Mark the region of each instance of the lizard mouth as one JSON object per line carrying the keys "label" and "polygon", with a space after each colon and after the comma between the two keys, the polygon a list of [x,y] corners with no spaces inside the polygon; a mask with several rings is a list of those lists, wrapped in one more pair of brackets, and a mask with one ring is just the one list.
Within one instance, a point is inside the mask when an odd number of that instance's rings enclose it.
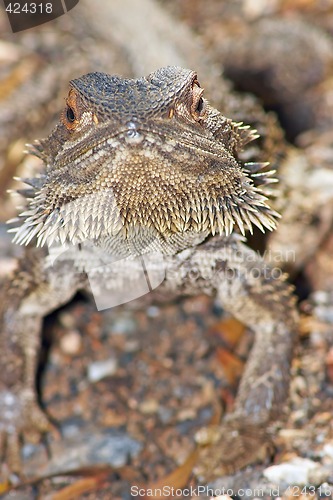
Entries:
{"label": "lizard mouth", "polygon": [[[177,146],[184,147],[195,152],[198,148],[195,139],[201,140],[200,149],[208,156],[212,155],[214,157],[219,154],[219,149],[209,135],[203,137],[202,130],[198,131],[194,126],[191,130],[191,137],[183,133],[183,127],[179,126],[175,131],[175,126],[172,127],[165,124],[152,122],[151,126],[143,125],[137,125],[135,122],[131,121],[124,126],[119,126],[118,130],[110,132],[108,125],[99,127],[99,138],[97,141],[93,133],[87,134],[84,138],[80,138],[80,143],[74,142],[72,146],[59,151],[55,157],[54,160],[58,168],[62,168],[71,163],[75,164],[80,163],[92,154],[92,150],[107,153],[123,147],[136,149],[144,151],[149,151],[153,146],[162,149],[168,152],[175,150]],[[28,152],[39,157],[45,161],[43,154],[44,141],[35,141],[34,145],[28,145]]]}

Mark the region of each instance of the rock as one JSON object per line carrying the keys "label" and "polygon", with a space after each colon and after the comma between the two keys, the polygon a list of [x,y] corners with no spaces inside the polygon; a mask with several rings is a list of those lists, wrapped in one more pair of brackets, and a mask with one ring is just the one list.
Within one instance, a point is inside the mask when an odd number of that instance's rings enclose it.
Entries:
{"label": "rock", "polygon": [[266,478],[274,484],[278,484],[282,483],[290,485],[300,486],[312,483],[312,479],[315,474],[316,477],[321,467],[319,464],[311,460],[297,457],[287,462],[266,468],[263,473]]}
{"label": "rock", "polygon": [[144,414],[147,415],[151,415],[157,413],[159,406],[158,401],[157,401],[154,399],[148,399],[139,404],[139,411]]}
{"label": "rock", "polygon": [[330,457],[332,460],[333,458],[333,441],[332,443],[328,443],[324,445],[323,450],[323,455]]}
{"label": "rock", "polygon": [[118,364],[116,358],[112,357],[105,360],[98,361],[91,363],[88,367],[88,380],[93,383],[98,381],[106,377],[114,375],[118,367]]}
{"label": "rock", "polygon": [[60,347],[62,351],[66,354],[73,355],[78,354],[82,347],[82,339],[80,333],[76,330],[72,330],[62,337],[60,341]]}
{"label": "rock", "polygon": [[124,315],[124,316],[117,318],[117,320],[113,320],[111,328],[112,333],[122,335],[134,333],[137,329],[137,325],[135,321],[130,317],[128,317]]}

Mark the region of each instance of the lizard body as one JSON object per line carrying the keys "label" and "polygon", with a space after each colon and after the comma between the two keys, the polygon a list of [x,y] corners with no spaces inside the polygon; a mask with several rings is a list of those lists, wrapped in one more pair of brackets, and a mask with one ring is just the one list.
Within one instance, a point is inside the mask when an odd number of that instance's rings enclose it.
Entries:
{"label": "lizard body", "polygon": [[[12,282],[6,285],[2,303],[2,352],[10,352],[6,373],[2,376],[0,397],[5,411],[1,419],[2,441],[11,470],[19,470],[18,444],[21,433],[29,427],[43,433],[50,426],[35,400],[34,381],[38,336],[42,316],[66,302],[79,289],[87,289],[86,271],[93,290],[102,286],[114,294],[122,287],[129,289],[138,271],[136,257],[154,250],[164,256],[166,278],[158,291],[165,295],[192,295],[203,292],[217,297],[224,308],[255,331],[256,341],[241,384],[234,410],[222,424],[220,438],[214,447],[215,461],[203,475],[213,477],[251,462],[267,439],[265,427],[280,416],[288,393],[289,371],[296,331],[297,318],[292,291],[284,276],[276,278],[264,260],[243,244],[240,236],[234,235],[234,225],[243,234],[255,225],[262,229],[273,229],[278,215],[270,208],[265,195],[266,186],[272,182],[272,172],[261,172],[262,164],[242,163],[238,155],[246,144],[257,137],[253,131],[224,117],[206,101],[195,72],[176,67],[165,67],[144,78],[130,80],[99,73],[88,74],[72,82],[61,119],[49,138],[35,143],[31,151],[43,160],[46,170],[37,178],[24,180],[31,187],[20,192],[27,197],[27,209],[19,215],[14,242],[42,247],[54,242],[73,245],[72,252],[51,263],[42,256],[43,248],[34,257],[30,248]],[[96,247],[106,256],[113,254],[124,259],[99,270]],[[234,451],[225,459],[231,437]],[[26,269],[29,260],[30,274]]]}

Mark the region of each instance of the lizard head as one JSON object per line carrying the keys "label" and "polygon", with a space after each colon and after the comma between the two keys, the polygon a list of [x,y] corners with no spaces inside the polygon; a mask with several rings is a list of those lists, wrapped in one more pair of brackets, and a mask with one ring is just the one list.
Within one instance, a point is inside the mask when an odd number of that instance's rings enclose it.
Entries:
{"label": "lizard head", "polygon": [[165,67],[144,78],[126,79],[101,73],[90,73],[70,82],[70,89],[60,121],[48,139],[36,142],[31,151],[42,159],[46,166],[44,174],[38,180],[26,179],[33,191],[28,210],[21,215],[25,220],[17,231],[14,241],[27,245],[35,236],[39,245],[53,237],[77,242],[87,239],[96,239],[121,233],[125,238],[139,228],[150,228],[164,238],[186,233],[208,234],[230,234],[236,225],[242,233],[252,229],[253,224],[261,228],[274,229],[277,215],[269,206],[262,186],[270,181],[270,172],[260,173],[262,164],[242,164],[237,155],[246,144],[258,136],[247,127],[233,122],[212,107],[204,97],[195,72],[177,67]]}

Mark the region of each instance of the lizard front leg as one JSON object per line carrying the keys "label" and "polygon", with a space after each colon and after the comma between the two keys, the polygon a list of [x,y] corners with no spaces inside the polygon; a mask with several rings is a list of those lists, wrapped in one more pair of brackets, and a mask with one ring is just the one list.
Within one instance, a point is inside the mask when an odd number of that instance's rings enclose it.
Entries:
{"label": "lizard front leg", "polygon": [[202,448],[197,470],[198,474],[208,480],[232,472],[253,462],[258,458],[258,451],[267,445],[268,439],[267,427],[283,415],[283,408],[288,396],[290,376],[290,367],[297,329],[297,316],[292,289],[278,268],[271,267],[256,253],[244,245],[237,236],[232,238],[216,238],[194,250],[178,254],[167,273],[167,282],[169,286],[190,294],[201,292],[211,294],[215,293],[223,308],[255,332],[255,341],[241,381],[233,412],[227,415],[220,426],[214,429],[207,429],[204,440],[211,441],[211,446]]}
{"label": "lizard front leg", "polygon": [[71,263],[51,266],[46,265],[45,252],[28,249],[14,274],[4,285],[1,291],[0,302],[0,423],[0,461],[7,466],[2,470],[7,477],[6,468],[10,471],[17,473],[21,471],[20,448],[20,438],[29,433],[42,434],[51,429],[49,421],[38,405],[35,384],[36,369],[39,347],[39,338],[42,320],[44,316],[69,300],[78,288],[83,276],[75,273]]}

